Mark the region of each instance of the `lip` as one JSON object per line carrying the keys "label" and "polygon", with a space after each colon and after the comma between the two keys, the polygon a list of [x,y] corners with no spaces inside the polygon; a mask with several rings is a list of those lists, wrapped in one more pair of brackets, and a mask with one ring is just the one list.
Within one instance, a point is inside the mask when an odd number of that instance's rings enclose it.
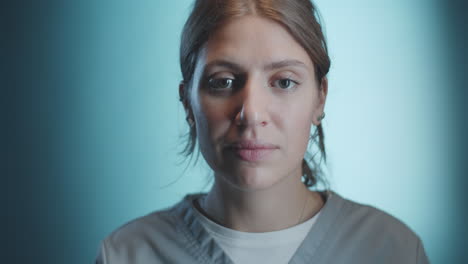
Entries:
{"label": "lip", "polygon": [[239,141],[229,145],[228,148],[233,150],[234,153],[242,160],[249,162],[257,162],[265,159],[273,152],[278,148],[278,146],[264,142],[247,140],[245,141]]}

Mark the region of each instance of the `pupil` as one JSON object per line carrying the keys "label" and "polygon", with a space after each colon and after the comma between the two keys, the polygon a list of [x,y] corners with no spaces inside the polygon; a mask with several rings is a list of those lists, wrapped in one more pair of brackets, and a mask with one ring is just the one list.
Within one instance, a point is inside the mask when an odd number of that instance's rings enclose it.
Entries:
{"label": "pupil", "polygon": [[218,83],[218,87],[221,88],[228,88],[230,85],[232,80],[230,79],[220,79],[216,82]]}
{"label": "pupil", "polygon": [[280,87],[281,85],[284,89],[284,87],[288,87],[289,85],[289,80],[288,79],[284,79],[280,81]]}

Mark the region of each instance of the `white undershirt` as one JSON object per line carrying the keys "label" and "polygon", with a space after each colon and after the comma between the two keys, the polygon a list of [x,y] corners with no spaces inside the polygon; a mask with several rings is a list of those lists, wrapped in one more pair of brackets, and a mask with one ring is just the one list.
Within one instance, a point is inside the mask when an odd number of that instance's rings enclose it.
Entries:
{"label": "white undershirt", "polygon": [[288,262],[294,254],[319,216],[320,211],[312,218],[298,225],[285,229],[277,231],[260,233],[242,232],[224,227],[212,221],[205,216],[194,206],[195,214],[203,226],[234,263],[240,263],[244,264],[255,263],[283,264]]}

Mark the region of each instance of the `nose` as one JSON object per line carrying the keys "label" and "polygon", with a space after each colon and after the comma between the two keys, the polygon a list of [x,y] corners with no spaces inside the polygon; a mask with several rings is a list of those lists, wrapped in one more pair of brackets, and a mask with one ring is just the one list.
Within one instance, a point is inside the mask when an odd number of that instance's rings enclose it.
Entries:
{"label": "nose", "polygon": [[245,83],[241,96],[241,106],[238,112],[237,112],[235,120],[237,125],[246,127],[253,126],[265,126],[269,124],[268,112],[269,96],[267,90],[259,81],[250,80]]}

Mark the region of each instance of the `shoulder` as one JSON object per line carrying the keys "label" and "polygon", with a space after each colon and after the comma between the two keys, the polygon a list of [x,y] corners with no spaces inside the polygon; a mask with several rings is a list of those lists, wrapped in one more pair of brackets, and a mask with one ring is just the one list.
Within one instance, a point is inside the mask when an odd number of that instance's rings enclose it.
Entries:
{"label": "shoulder", "polygon": [[355,202],[344,198],[335,193],[331,193],[325,207],[322,223],[322,227],[328,230],[326,235],[327,239],[324,239],[324,247],[328,247],[330,255],[334,251],[343,252],[343,249],[350,254],[359,256],[364,264],[368,260],[384,259],[388,262],[379,262],[382,263],[425,263],[426,257],[420,238],[413,230],[400,220],[388,213],[375,207]]}
{"label": "shoulder", "polygon": [[394,216],[384,211],[373,206],[359,203],[343,198],[339,197],[343,202],[343,212],[346,216],[346,220],[355,225],[373,230],[375,229],[380,231],[381,234],[387,233],[405,235],[412,238],[417,238],[417,235],[404,223],[400,220]]}
{"label": "shoulder", "polygon": [[109,243],[116,247],[145,241],[151,238],[157,237],[159,238],[170,235],[176,227],[175,224],[173,212],[177,205],[176,206],[153,212],[144,216],[134,219],[118,228],[105,238],[107,244]]}
{"label": "shoulder", "polygon": [[372,233],[381,237],[384,238],[401,242],[406,241],[416,242],[420,239],[413,230],[400,220],[392,215],[384,211],[373,206],[359,203],[339,197],[339,198],[343,200],[343,214],[346,216],[342,219],[351,226],[364,233]]}
{"label": "shoulder", "polygon": [[[187,196],[183,200],[171,207],[166,209],[156,211],[128,222],[114,231],[102,241],[97,263],[146,263],[150,262],[163,263],[177,261],[185,258],[184,254],[179,253],[185,251],[189,242],[183,223],[183,217],[190,209],[190,200],[192,196]],[[174,261],[174,252],[178,252],[178,259]]]}

